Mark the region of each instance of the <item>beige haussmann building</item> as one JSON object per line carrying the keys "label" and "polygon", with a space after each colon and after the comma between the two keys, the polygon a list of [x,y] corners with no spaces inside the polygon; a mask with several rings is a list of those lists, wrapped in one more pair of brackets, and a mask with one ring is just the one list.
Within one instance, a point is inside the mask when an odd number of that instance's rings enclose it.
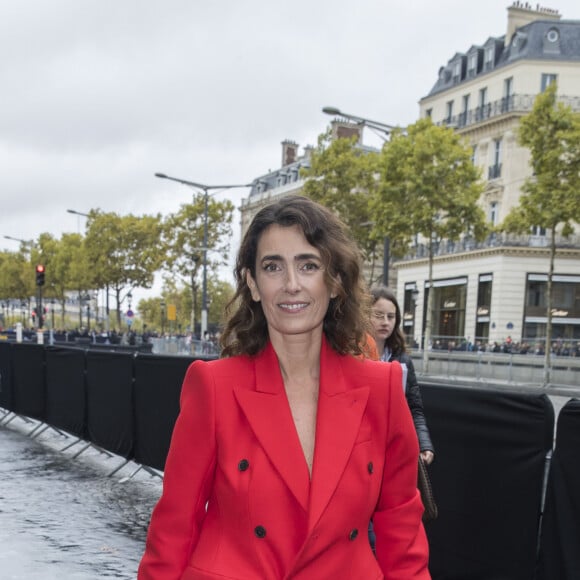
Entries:
{"label": "beige haussmann building", "polygon": [[[507,25],[505,35],[473,40],[482,43],[461,48],[438,72],[434,86],[420,101],[420,117],[430,116],[434,122],[454,127],[473,146],[473,162],[480,166],[487,184],[480,202],[491,224],[499,224],[519,199],[523,182],[531,174],[528,151],[517,144],[517,131],[520,118],[531,111],[535,97],[552,82],[557,82],[559,99],[580,112],[580,20],[566,20],[555,10],[517,1],[507,8]],[[546,324],[546,293],[549,253],[547,231],[540,226],[526,236],[494,235],[481,244],[467,238],[455,243],[441,241],[434,263],[434,313],[432,333],[433,347],[446,348],[450,345],[503,343],[509,336],[514,343],[528,343],[532,349],[544,339]],[[580,340],[580,227],[576,236],[560,240],[555,264],[553,326],[553,338],[574,343]],[[407,258],[393,263],[390,277],[404,312],[403,326],[410,342],[420,345],[424,334],[426,297],[429,290],[427,248],[419,242]],[[255,213],[264,205],[280,196],[301,192],[304,182],[300,175],[301,168],[310,166],[310,146],[299,156],[297,143],[283,141],[281,167],[254,180],[250,194],[242,203],[242,233],[246,230]],[[335,136],[350,135],[357,125],[334,123]]]}
{"label": "beige haussmann building", "polygon": [[[518,202],[524,180],[531,175],[528,150],[519,146],[516,139],[520,118],[531,111],[535,97],[552,82],[557,82],[559,99],[580,112],[580,21],[565,20],[554,10],[515,1],[507,10],[507,27],[505,35],[488,39],[456,53],[439,71],[437,79],[429,94],[420,100],[420,116],[431,116],[435,123],[454,127],[472,145],[474,163],[481,167],[487,187],[480,201],[490,222],[497,225]],[[467,239],[455,244],[441,242],[434,266],[434,307],[433,346],[445,348],[451,343],[501,343],[509,337],[515,342],[528,343],[533,348],[546,336],[546,294],[548,263],[547,232],[540,226],[526,236],[494,235],[481,245]],[[555,263],[553,326],[553,338],[571,342],[580,340],[580,235],[561,240]],[[428,264],[425,248],[418,244],[411,258],[397,263],[397,294],[405,306],[404,324],[406,333],[418,343],[424,331],[426,295],[428,291]]]}

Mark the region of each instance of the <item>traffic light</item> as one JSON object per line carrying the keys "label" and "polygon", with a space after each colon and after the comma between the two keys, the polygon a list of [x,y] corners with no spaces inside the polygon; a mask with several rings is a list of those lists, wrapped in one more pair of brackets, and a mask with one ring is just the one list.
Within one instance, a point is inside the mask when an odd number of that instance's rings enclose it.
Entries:
{"label": "traffic light", "polygon": [[40,287],[44,285],[45,283],[45,266],[40,264],[36,266],[36,285]]}

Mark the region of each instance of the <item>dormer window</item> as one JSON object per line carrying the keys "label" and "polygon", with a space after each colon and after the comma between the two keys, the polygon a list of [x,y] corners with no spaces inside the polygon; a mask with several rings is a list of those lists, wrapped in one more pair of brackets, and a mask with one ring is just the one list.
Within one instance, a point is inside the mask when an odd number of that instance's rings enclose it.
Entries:
{"label": "dormer window", "polygon": [[461,79],[461,61],[459,60],[453,64],[453,82],[456,83],[460,81]]}
{"label": "dormer window", "polygon": [[546,36],[547,41],[551,43],[556,43],[559,39],[559,32],[556,28],[551,28],[548,32]]}
{"label": "dormer window", "polygon": [[468,60],[467,75],[468,77],[472,77],[476,75],[477,71],[477,52],[474,52],[469,55]]}
{"label": "dormer window", "polygon": [[546,34],[544,38],[543,47],[545,53],[559,54],[561,52],[560,41],[560,34],[558,28],[550,28]]}
{"label": "dormer window", "polygon": [[526,43],[527,37],[525,33],[517,31],[514,35],[512,41],[512,48],[516,50],[521,51]]}
{"label": "dormer window", "polygon": [[493,68],[494,62],[494,47],[495,46],[491,45],[485,48],[485,65],[484,63],[485,70],[489,70]]}

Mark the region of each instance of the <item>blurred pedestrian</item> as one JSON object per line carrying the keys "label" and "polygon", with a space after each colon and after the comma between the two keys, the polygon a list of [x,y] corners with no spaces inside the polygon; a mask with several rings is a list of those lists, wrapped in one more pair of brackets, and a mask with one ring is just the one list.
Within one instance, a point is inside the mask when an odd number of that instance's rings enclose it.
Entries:
{"label": "blurred pedestrian", "polygon": [[383,286],[379,286],[371,290],[372,299],[371,320],[374,331],[373,335],[376,342],[380,360],[385,361],[397,361],[404,366],[406,375],[405,394],[413,419],[418,437],[421,455],[425,463],[430,464],[434,458],[434,449],[425,417],[420,389],[416,376],[413,362],[406,350],[405,336],[400,327],[402,319],[401,311],[394,292],[390,288]]}

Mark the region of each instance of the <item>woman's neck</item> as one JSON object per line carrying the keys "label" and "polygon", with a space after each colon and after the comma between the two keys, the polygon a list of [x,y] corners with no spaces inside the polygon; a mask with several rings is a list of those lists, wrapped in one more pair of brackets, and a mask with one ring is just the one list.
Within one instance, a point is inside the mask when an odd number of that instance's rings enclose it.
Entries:
{"label": "woman's neck", "polygon": [[378,352],[380,357],[384,351],[386,345],[386,341],[385,340],[377,339],[375,340]]}
{"label": "woman's neck", "polygon": [[298,335],[294,336],[282,335],[277,335],[271,332],[270,337],[273,347],[278,359],[282,376],[286,384],[305,381],[310,382],[314,380],[318,382],[320,374],[320,357],[322,337],[322,333],[310,333],[306,335]]}

